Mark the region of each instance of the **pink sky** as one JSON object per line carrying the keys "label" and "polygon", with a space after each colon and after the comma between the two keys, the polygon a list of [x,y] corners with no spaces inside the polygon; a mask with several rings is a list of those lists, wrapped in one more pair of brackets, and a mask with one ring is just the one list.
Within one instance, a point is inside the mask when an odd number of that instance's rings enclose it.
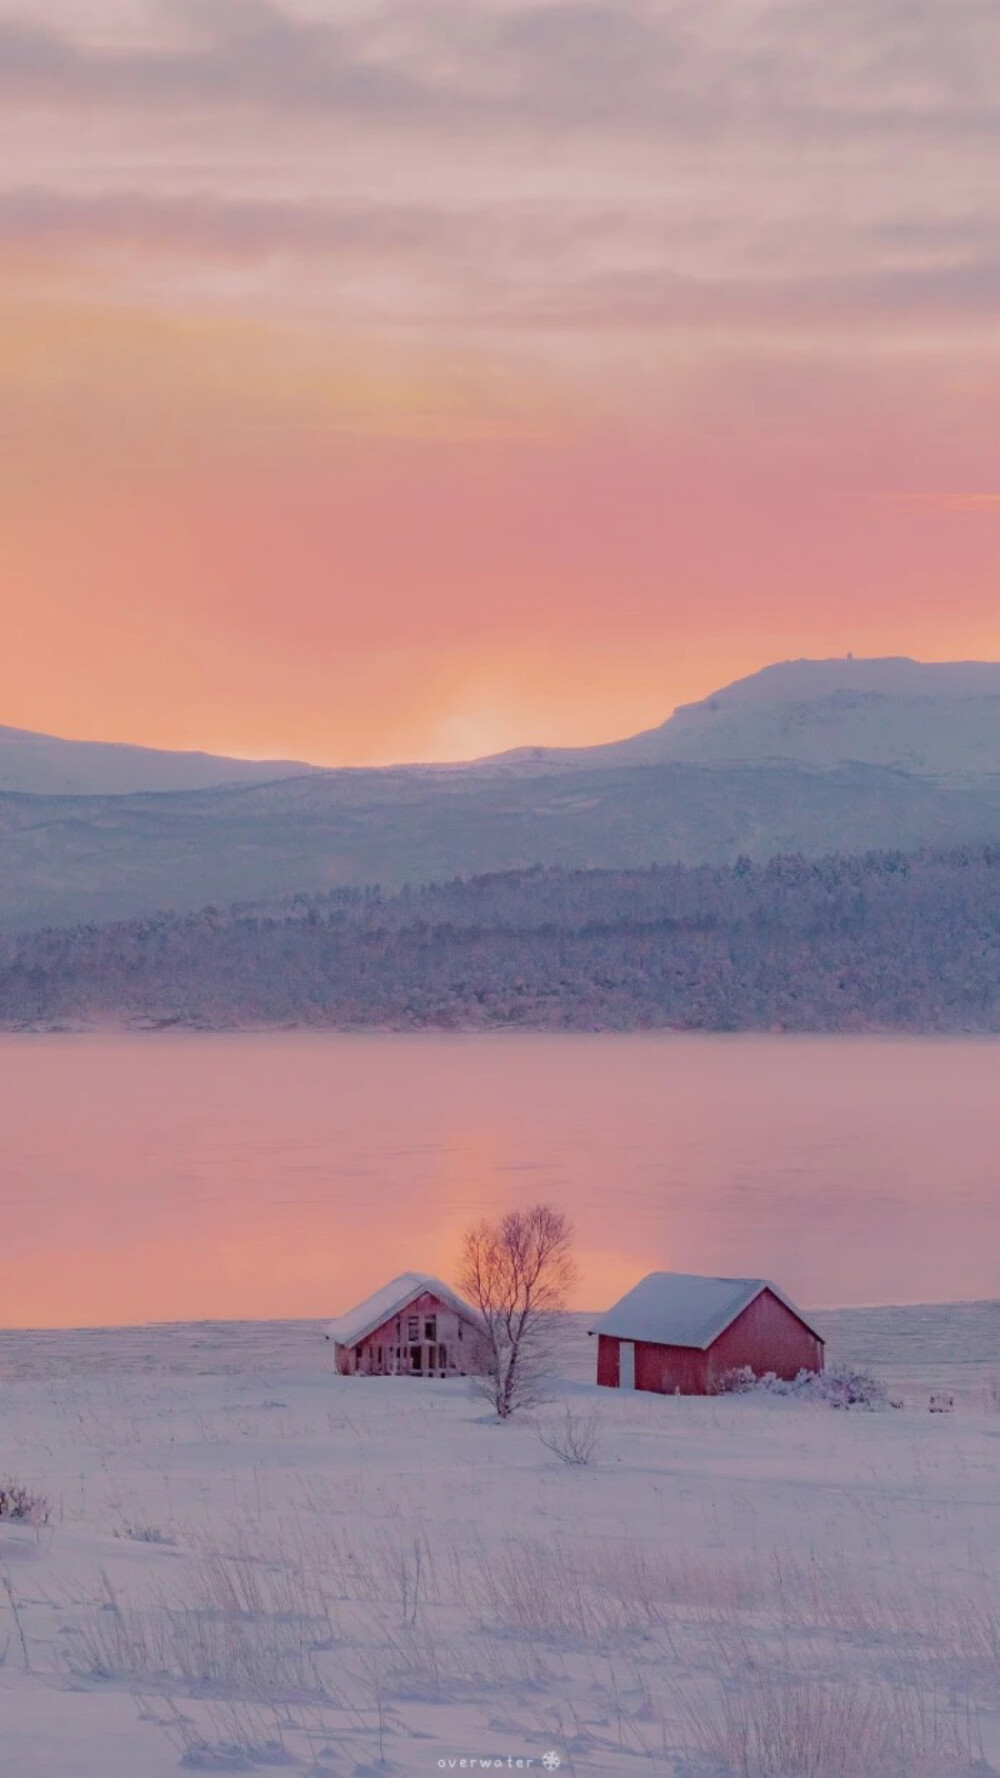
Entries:
{"label": "pink sky", "polygon": [[0,0],[0,618],[0,722],[55,732],[341,762],[464,756],[522,742],[584,743],[634,731],[766,660],[800,654],[908,653],[929,658],[1000,656],[1000,362],[995,8],[978,0],[919,10],[901,0],[726,0],[702,9],[681,0],[339,0],[85,0],[60,14],[36,0]]}

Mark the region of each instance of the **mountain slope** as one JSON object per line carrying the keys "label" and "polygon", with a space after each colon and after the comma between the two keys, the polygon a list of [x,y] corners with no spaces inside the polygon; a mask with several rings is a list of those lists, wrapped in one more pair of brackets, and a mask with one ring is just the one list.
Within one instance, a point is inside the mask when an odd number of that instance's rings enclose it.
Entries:
{"label": "mountain slope", "polygon": [[310,766],[294,762],[237,760],[198,752],[175,752],[125,744],[70,740],[0,726],[0,791],[45,795],[107,795],[194,790],[222,784],[256,783],[314,770]]}
{"label": "mountain slope", "polygon": [[802,660],[774,664],[695,703],[679,707],[664,725],[622,741],[587,749],[534,749],[506,755],[507,761],[583,767],[597,763],[648,764],[671,761],[701,764],[778,763],[821,768],[860,762],[930,776],[1000,773],[1000,663],[921,663],[900,657],[883,659]]}
{"label": "mountain slope", "polygon": [[121,917],[167,907],[180,909],[375,881],[390,887],[551,863],[578,868],[640,867],[662,862],[727,863],[746,853],[759,861],[781,851],[806,853],[961,844],[1000,837],[1000,777],[951,785],[864,765],[819,772],[771,765],[728,768],[668,764],[488,773],[369,772],[318,774],[257,786],[158,796],[54,798],[0,797],[0,920],[7,928]]}
{"label": "mountain slope", "polygon": [[[620,766],[680,762],[701,765],[786,764],[822,768],[858,762],[930,776],[1000,773],[1000,662],[923,663],[903,658],[847,659],[778,662],[675,711],[663,725],[617,742],[581,748],[528,747],[457,766],[388,768],[388,776],[495,772],[527,768]],[[294,761],[245,761],[196,752],[173,752],[115,743],[68,740],[0,726],[0,791],[46,795],[114,795],[195,790],[226,784],[254,784],[320,771],[318,767]]]}
{"label": "mountain slope", "polygon": [[[889,661],[783,662],[679,711],[661,728],[610,746],[571,750],[533,749],[464,765],[335,771],[80,744],[89,794],[0,794],[0,925],[12,928],[128,915],[369,882],[393,886],[544,864],[615,869],[671,862],[723,864],[744,853],[759,861],[779,852],[820,853],[965,844],[1000,839],[1000,665]],[[0,759],[34,743],[41,777],[46,745],[78,757],[78,745],[0,732]],[[108,770],[120,790],[134,772],[156,787],[116,794],[96,791]]]}

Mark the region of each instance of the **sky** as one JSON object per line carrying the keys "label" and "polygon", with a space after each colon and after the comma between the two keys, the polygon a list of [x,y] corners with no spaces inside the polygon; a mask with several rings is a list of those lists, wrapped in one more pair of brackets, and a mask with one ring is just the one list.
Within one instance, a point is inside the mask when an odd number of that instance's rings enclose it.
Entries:
{"label": "sky", "polygon": [[0,0],[0,723],[47,732],[349,764],[466,757],[521,743],[585,744],[635,732],[767,661],[804,655],[909,654],[928,659],[1000,657],[1000,89],[1000,17],[994,0],[711,0],[73,0]]}

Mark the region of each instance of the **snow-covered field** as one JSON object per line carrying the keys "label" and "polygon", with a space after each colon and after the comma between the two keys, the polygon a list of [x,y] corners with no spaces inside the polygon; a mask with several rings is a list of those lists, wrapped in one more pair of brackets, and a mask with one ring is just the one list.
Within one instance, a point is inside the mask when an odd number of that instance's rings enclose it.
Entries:
{"label": "snow-covered field", "polygon": [[[832,1355],[880,1367],[904,1407],[879,1413],[841,1412],[803,1401],[739,1396],[705,1401],[621,1396],[589,1385],[592,1350],[578,1325],[540,1427],[559,1444],[568,1413],[598,1441],[589,1463],[566,1464],[526,1420],[501,1426],[457,1383],[335,1377],[316,1323],[221,1325],[0,1335],[0,1466],[49,1498],[47,1525],[0,1524],[0,1770],[5,1778],[167,1778],[182,1769],[345,1774],[547,1768],[611,1778],[731,1772],[781,1778],[912,1778],[1000,1770],[1000,1410],[1000,1303],[827,1312]],[[954,1412],[928,1413],[930,1391],[954,1394]]]}

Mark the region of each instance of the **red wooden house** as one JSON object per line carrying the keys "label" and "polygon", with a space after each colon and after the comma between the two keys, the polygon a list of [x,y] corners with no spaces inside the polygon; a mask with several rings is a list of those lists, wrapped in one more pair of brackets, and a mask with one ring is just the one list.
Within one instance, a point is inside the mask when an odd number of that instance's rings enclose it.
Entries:
{"label": "red wooden house", "polygon": [[327,1328],[325,1337],[334,1344],[336,1369],[343,1375],[396,1375],[443,1377],[475,1374],[482,1369],[481,1330],[474,1310],[444,1283],[432,1275],[410,1272],[398,1276]]}
{"label": "red wooden house", "polygon": [[760,1376],[769,1372],[791,1380],[802,1370],[823,1370],[824,1339],[779,1288],[763,1279],[729,1279],[660,1272],[647,1275],[589,1330],[598,1337],[597,1384],[663,1393],[706,1394],[715,1393],[724,1374],[745,1366]]}

